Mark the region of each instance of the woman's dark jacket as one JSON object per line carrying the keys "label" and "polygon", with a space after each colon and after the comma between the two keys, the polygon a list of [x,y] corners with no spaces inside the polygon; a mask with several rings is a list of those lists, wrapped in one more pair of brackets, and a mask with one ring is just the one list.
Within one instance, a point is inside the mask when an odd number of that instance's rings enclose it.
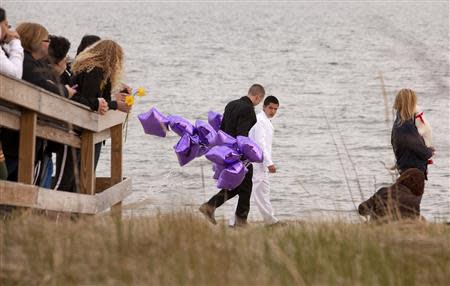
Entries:
{"label": "woman's dark jacket", "polygon": [[25,51],[24,54],[23,70],[23,74],[22,79],[26,81],[36,85],[46,90],[68,98],[68,92],[66,88],[61,84],[55,83],[52,77],[48,76],[52,73],[48,70],[50,69],[46,61],[36,60],[32,56],[29,52]]}
{"label": "woman's dark jacket", "polygon": [[392,128],[391,141],[396,160],[397,167],[400,173],[410,168],[417,168],[426,174],[427,170],[428,161],[432,156],[432,150],[426,146],[422,137],[418,132],[417,128],[413,119],[401,123],[398,115]]}
{"label": "woman's dark jacket", "polygon": [[98,98],[104,98],[108,103],[109,109],[116,110],[117,108],[117,101],[111,101],[111,83],[108,78],[106,83],[102,89],[101,85],[104,80],[104,74],[101,68],[96,67],[89,71],[84,71],[74,76],[74,81],[77,85],[77,92],[71,99],[78,102],[90,107],[94,111],[98,111]]}

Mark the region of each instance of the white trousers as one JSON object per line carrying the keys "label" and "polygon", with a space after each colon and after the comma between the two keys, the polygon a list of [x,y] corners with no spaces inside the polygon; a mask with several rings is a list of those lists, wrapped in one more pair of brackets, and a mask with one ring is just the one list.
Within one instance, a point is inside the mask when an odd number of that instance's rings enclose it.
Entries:
{"label": "white trousers", "polygon": [[[253,184],[251,196],[251,202],[255,204],[263,218],[265,224],[273,224],[278,222],[278,219],[274,215],[274,211],[272,205],[270,201],[270,192],[269,175],[262,164],[253,164],[253,175],[252,182]],[[234,226],[235,222],[235,212],[237,205],[237,199],[233,209],[234,211],[230,217],[229,222],[229,226]]]}

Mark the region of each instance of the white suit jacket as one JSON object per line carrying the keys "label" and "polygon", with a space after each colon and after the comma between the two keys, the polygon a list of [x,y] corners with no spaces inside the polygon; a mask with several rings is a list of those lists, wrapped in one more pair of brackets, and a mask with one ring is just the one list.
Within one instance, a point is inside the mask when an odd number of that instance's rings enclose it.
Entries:
{"label": "white suit jacket", "polygon": [[267,166],[273,165],[272,158],[272,143],[274,131],[274,128],[270,120],[262,110],[257,116],[257,123],[253,126],[249,132],[249,138],[256,142],[263,152],[264,160],[261,166],[267,171]]}

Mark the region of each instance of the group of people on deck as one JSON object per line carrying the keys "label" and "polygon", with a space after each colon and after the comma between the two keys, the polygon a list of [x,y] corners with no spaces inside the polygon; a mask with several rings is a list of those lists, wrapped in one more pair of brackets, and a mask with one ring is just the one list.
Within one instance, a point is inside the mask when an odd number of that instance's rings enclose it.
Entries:
{"label": "group of people on deck", "polygon": [[[87,106],[92,110],[102,115],[111,109],[126,112],[130,111],[130,106],[125,103],[125,97],[131,93],[131,88],[120,82],[124,64],[124,52],[120,45],[111,40],[103,39],[94,35],[88,35],[84,36],[77,50],[77,54],[71,65],[68,64],[68,54],[70,47],[70,42],[62,36],[49,35],[48,30],[40,24],[27,22],[21,23],[14,30],[9,26],[5,9],[0,8],[0,39],[2,47],[0,51],[0,72],[7,75],[24,80],[51,92]],[[80,159],[79,152],[63,144],[37,138],[36,143],[35,184],[43,187],[72,192],[77,192],[77,177]],[[18,178],[19,148],[19,132],[5,128],[0,128],[0,179],[5,179],[16,182]],[[102,143],[96,143],[95,148],[95,168],[99,160]],[[56,180],[52,179],[53,169],[52,154],[56,154]]]}
{"label": "group of people on deck", "polygon": [[[77,50],[77,54],[71,65],[68,64],[69,41],[64,37],[50,35],[45,27],[37,23],[20,23],[14,31],[8,24],[5,10],[0,7],[0,72],[36,85],[51,92],[88,106],[92,111],[103,115],[110,109],[128,112],[130,108],[125,102],[125,97],[131,93],[131,88],[121,82],[124,60],[124,53],[120,45],[113,41],[90,35],[83,38]],[[272,159],[272,144],[274,132],[272,121],[281,103],[273,96],[265,97],[265,88],[259,84],[255,84],[250,87],[246,96],[232,101],[226,105],[220,129],[232,136],[248,136],[260,146],[264,155],[264,162],[250,165],[243,182],[234,190],[221,190],[208,201],[201,205],[199,210],[211,222],[215,224],[215,210],[232,197],[239,196],[234,213],[230,219],[230,226],[243,226],[247,224],[251,198],[264,218],[264,222],[270,225],[279,223],[270,200],[270,190],[269,175],[278,171]],[[417,97],[414,91],[409,89],[402,89],[397,94],[394,106],[397,116],[392,129],[392,145],[396,161],[396,168],[400,176],[393,185],[380,189],[369,199],[359,206],[359,213],[375,220],[387,218],[420,218],[420,204],[427,178],[427,168],[435,151],[431,144],[431,129],[417,106]],[[47,188],[73,192],[77,191],[77,179],[75,175],[79,166],[79,155],[77,151],[65,145],[37,138],[36,145],[36,165],[38,170],[35,184]],[[17,181],[19,136],[19,132],[0,127],[0,179],[4,180]],[[98,164],[102,142],[95,145],[95,168]],[[56,154],[56,176],[52,181],[52,154]],[[263,102],[262,111],[256,115],[254,107]]]}

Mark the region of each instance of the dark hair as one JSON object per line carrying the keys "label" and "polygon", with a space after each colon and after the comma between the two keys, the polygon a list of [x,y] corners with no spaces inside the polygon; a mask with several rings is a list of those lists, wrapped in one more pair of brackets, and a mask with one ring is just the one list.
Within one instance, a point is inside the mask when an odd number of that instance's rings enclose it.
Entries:
{"label": "dark hair", "polygon": [[254,84],[249,88],[248,93],[250,95],[255,96],[259,94],[265,95],[265,90],[263,86],[259,84]]}
{"label": "dark hair", "polygon": [[101,40],[101,39],[99,36],[95,35],[84,35],[77,49],[77,55],[81,53],[83,51],[88,47],[97,42]]}
{"label": "dark hair", "polygon": [[55,63],[57,63],[64,59],[67,55],[68,52],[70,48],[70,42],[65,38],[61,36],[56,36],[52,35],[49,37],[50,41],[48,51],[49,56],[51,60]]}
{"label": "dark hair", "polygon": [[4,9],[0,7],[0,22],[3,22],[6,18],[6,13]]}
{"label": "dark hair", "polygon": [[263,105],[263,106],[267,106],[272,103],[278,105],[279,105],[279,103],[278,99],[274,96],[271,95],[266,98],[265,99]]}

